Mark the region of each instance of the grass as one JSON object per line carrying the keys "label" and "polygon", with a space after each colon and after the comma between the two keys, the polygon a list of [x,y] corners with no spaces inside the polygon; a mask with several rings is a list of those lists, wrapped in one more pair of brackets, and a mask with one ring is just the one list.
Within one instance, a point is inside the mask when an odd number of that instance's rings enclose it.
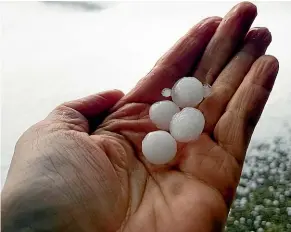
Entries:
{"label": "grass", "polygon": [[281,138],[276,138],[271,144],[261,144],[253,146],[250,150],[245,162],[245,167],[243,171],[240,183],[237,190],[236,198],[231,208],[225,230],[229,232],[244,232],[248,231],[259,232],[291,232],[291,139]]}

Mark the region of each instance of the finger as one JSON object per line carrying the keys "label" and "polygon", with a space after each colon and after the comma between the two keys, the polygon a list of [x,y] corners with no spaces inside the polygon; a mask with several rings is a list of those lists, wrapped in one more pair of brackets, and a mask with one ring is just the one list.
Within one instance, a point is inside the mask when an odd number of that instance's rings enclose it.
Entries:
{"label": "finger", "polygon": [[240,3],[230,10],[230,11],[224,18],[217,29],[215,34],[207,46],[202,58],[195,71],[194,76],[202,81],[207,83],[212,84],[217,76],[224,67],[235,52],[238,46],[243,40],[257,14],[256,6],[248,2],[244,2]]}
{"label": "finger", "polygon": [[208,97],[200,104],[199,109],[204,114],[206,121],[205,128],[205,132],[212,133],[213,130],[217,122],[221,116],[224,112],[227,105],[233,95],[243,80],[243,79],[257,58],[264,54],[271,41],[271,34],[267,28],[253,28],[247,35],[243,46],[232,59],[220,74],[216,80],[212,87],[212,94]]}
{"label": "finger", "polygon": [[62,106],[68,107],[77,111],[83,115],[84,117],[89,118],[94,117],[103,112],[109,109],[115,105],[124,95],[122,91],[116,90],[109,90],[111,91],[107,91],[92,95],[76,100],[68,102],[62,104]]}
{"label": "finger", "polygon": [[159,60],[151,71],[137,84],[135,88],[120,101],[113,109],[117,109],[128,103],[134,102],[143,103],[149,103],[149,104],[162,99],[161,92],[164,88],[171,88],[178,79],[188,74],[200,58],[206,46],[215,32],[221,20],[219,17],[212,17],[202,21],[195,26],[183,37]]}
{"label": "finger", "polygon": [[76,130],[89,133],[90,131],[94,131],[96,128],[103,120],[106,116],[110,108],[112,108],[124,95],[121,91],[117,90],[111,90],[96,94],[83,98],[77,100],[71,101],[64,103],[57,107],[48,115],[47,119],[58,122],[62,122],[70,126],[64,128]]}
{"label": "finger", "polygon": [[252,65],[251,69],[246,76],[244,80],[231,100],[228,105],[225,112],[217,124],[214,131],[214,138],[217,140],[218,144],[235,157],[238,162],[242,163],[244,159],[245,153],[254,129],[259,119],[275,81],[279,68],[279,64],[276,58],[272,56],[262,56]]}

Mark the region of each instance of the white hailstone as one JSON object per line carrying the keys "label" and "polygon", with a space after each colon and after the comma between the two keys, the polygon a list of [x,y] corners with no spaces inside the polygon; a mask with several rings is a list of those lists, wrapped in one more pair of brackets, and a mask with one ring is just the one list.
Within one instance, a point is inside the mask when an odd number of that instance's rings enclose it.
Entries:
{"label": "white hailstone", "polygon": [[271,226],[271,222],[266,222],[266,227],[270,227]]}
{"label": "white hailstone", "polygon": [[263,228],[258,228],[257,232],[264,232]]}
{"label": "white hailstone", "polygon": [[279,168],[284,169],[285,169],[286,165],[285,167],[285,163],[280,163]]}
{"label": "white hailstone", "polygon": [[277,167],[277,163],[274,161],[270,164],[270,168],[276,168]]}
{"label": "white hailstone", "polygon": [[197,139],[203,131],[205,123],[205,119],[202,113],[198,110],[194,108],[187,107],[183,109],[178,113],[174,115],[170,123],[170,132],[171,134],[177,141],[182,142],[188,142]]}
{"label": "white hailstone", "polygon": [[228,218],[229,221],[233,221],[234,219],[234,217],[230,216]]}
{"label": "white hailstone", "polygon": [[279,198],[280,202],[284,202],[285,200],[285,196],[281,194],[280,194]]}
{"label": "white hailstone", "polygon": [[146,135],[142,142],[142,151],[144,155],[149,162],[153,164],[165,164],[172,160],[174,158],[177,151],[177,145],[175,140],[174,139],[168,132],[164,131],[153,131],[155,132],[151,132]]}
{"label": "white hailstone", "polygon": [[169,130],[170,121],[171,121],[173,116],[180,111],[179,107],[174,103],[172,101],[166,100],[164,101],[160,101],[153,104],[150,108],[149,112],[149,116],[152,122],[160,129],[165,130]]}
{"label": "white hailstone", "polygon": [[193,77],[184,77],[177,81],[174,86],[173,85],[171,96],[172,94],[172,99],[178,106],[182,108],[187,107],[194,107],[198,105],[203,99],[205,90],[201,82],[197,79]]}
{"label": "white hailstone", "polygon": [[244,192],[245,195],[248,195],[250,192],[251,191],[249,187],[245,187]]}
{"label": "white hailstone", "polygon": [[240,203],[239,199],[236,199],[233,204],[236,206],[239,206],[240,204]]}
{"label": "white hailstone", "polygon": [[250,187],[253,191],[255,188],[256,190],[257,186],[256,182],[251,182]]}
{"label": "white hailstone", "polygon": [[237,220],[235,220],[234,223],[234,225],[239,225],[239,221]]}
{"label": "white hailstone", "polygon": [[270,205],[272,202],[270,199],[264,199],[266,205]]}
{"label": "white hailstone", "polygon": [[243,217],[240,218],[240,223],[243,224],[245,223],[245,218]]}
{"label": "white hailstone", "polygon": [[250,213],[254,216],[257,216],[258,214],[258,212],[257,211],[253,211]]}
{"label": "white hailstone", "polygon": [[270,174],[272,174],[273,175],[277,173],[277,170],[275,169],[271,169]]}
{"label": "white hailstone", "polygon": [[247,198],[246,197],[242,197],[244,198],[241,198],[240,203],[240,207],[245,207],[245,206],[247,202]]}
{"label": "white hailstone", "polygon": [[211,93],[211,86],[208,84],[203,84],[204,92],[204,98],[208,97]]}
{"label": "white hailstone", "polygon": [[255,217],[257,218],[254,220],[258,221],[261,221],[262,217],[263,216],[259,215]]}
{"label": "white hailstone", "polygon": [[161,95],[162,93],[162,96],[166,97],[170,97],[171,95],[171,89],[167,88],[165,88],[164,90],[163,88]]}
{"label": "white hailstone", "polygon": [[260,226],[260,221],[256,221],[255,219],[254,224],[254,225],[256,228]]}
{"label": "white hailstone", "polygon": [[236,192],[238,193],[236,194],[242,196],[243,194],[243,188],[244,187],[238,186]]}
{"label": "white hailstone", "polygon": [[278,206],[279,205],[279,201],[278,200],[274,200],[273,203],[274,206]]}

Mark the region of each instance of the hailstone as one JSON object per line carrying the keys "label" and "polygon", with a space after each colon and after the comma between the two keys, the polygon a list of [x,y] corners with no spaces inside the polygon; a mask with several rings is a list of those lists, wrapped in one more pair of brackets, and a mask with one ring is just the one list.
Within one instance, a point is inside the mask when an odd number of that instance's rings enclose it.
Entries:
{"label": "hailstone", "polygon": [[211,93],[211,86],[208,84],[203,84],[204,92],[204,98],[208,97]]}
{"label": "hailstone", "polygon": [[158,128],[164,130],[169,130],[169,128],[170,122],[173,116],[181,110],[179,108],[174,102],[167,100],[163,101],[160,101],[153,104],[150,108],[149,112],[149,116],[151,120],[157,127]]}
{"label": "hailstone", "polygon": [[178,113],[174,115],[170,123],[170,131],[171,135],[175,138],[176,141],[181,142],[188,142],[194,140],[195,140],[199,137],[203,130],[204,129],[205,121],[204,115],[198,110],[194,108],[188,107],[187,107],[183,109]]}
{"label": "hailstone", "polygon": [[158,165],[165,164],[169,162],[175,157],[177,150],[177,144],[175,140],[168,132],[164,131],[153,131],[155,132],[151,132],[146,135],[142,142],[142,151],[145,157],[150,163]]}
{"label": "hailstone", "polygon": [[161,93],[162,95],[162,96],[166,97],[170,97],[171,95],[171,89],[167,88],[163,89]]}
{"label": "hailstone", "polygon": [[172,99],[178,106],[182,108],[187,107],[194,107],[198,105],[203,99],[204,95],[204,88],[202,84],[199,80],[194,77],[184,77],[177,81],[172,89],[171,96],[172,94]]}

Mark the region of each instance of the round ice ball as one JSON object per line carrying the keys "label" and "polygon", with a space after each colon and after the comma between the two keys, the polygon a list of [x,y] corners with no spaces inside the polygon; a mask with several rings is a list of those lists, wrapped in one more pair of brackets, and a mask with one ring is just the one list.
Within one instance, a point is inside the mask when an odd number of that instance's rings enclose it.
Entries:
{"label": "round ice ball", "polygon": [[187,107],[183,109],[173,117],[170,123],[170,132],[171,134],[177,141],[182,142],[188,142],[194,140],[195,140],[199,137],[203,130],[204,129],[205,121],[204,115],[198,110],[194,108]]}
{"label": "round ice ball", "polygon": [[170,122],[173,116],[181,110],[179,108],[174,102],[167,100],[163,101],[160,101],[153,104],[150,108],[149,112],[149,116],[151,120],[157,127],[158,128],[164,130],[169,130],[169,128]]}
{"label": "round ice ball", "polygon": [[161,93],[162,95],[162,96],[166,97],[170,97],[171,95],[171,89],[167,88],[163,89]]}
{"label": "round ice ball", "polygon": [[176,82],[173,88],[171,93],[173,102],[175,102],[178,106],[182,108],[187,107],[194,107],[198,105],[203,99],[204,95],[204,88],[202,84],[199,80],[194,77],[184,77]]}
{"label": "round ice ball", "polygon": [[177,151],[177,145],[175,140],[168,132],[164,131],[153,131],[155,132],[151,132],[146,135],[142,142],[142,151],[147,160],[151,163],[156,165],[165,164],[172,160],[174,158]]}

